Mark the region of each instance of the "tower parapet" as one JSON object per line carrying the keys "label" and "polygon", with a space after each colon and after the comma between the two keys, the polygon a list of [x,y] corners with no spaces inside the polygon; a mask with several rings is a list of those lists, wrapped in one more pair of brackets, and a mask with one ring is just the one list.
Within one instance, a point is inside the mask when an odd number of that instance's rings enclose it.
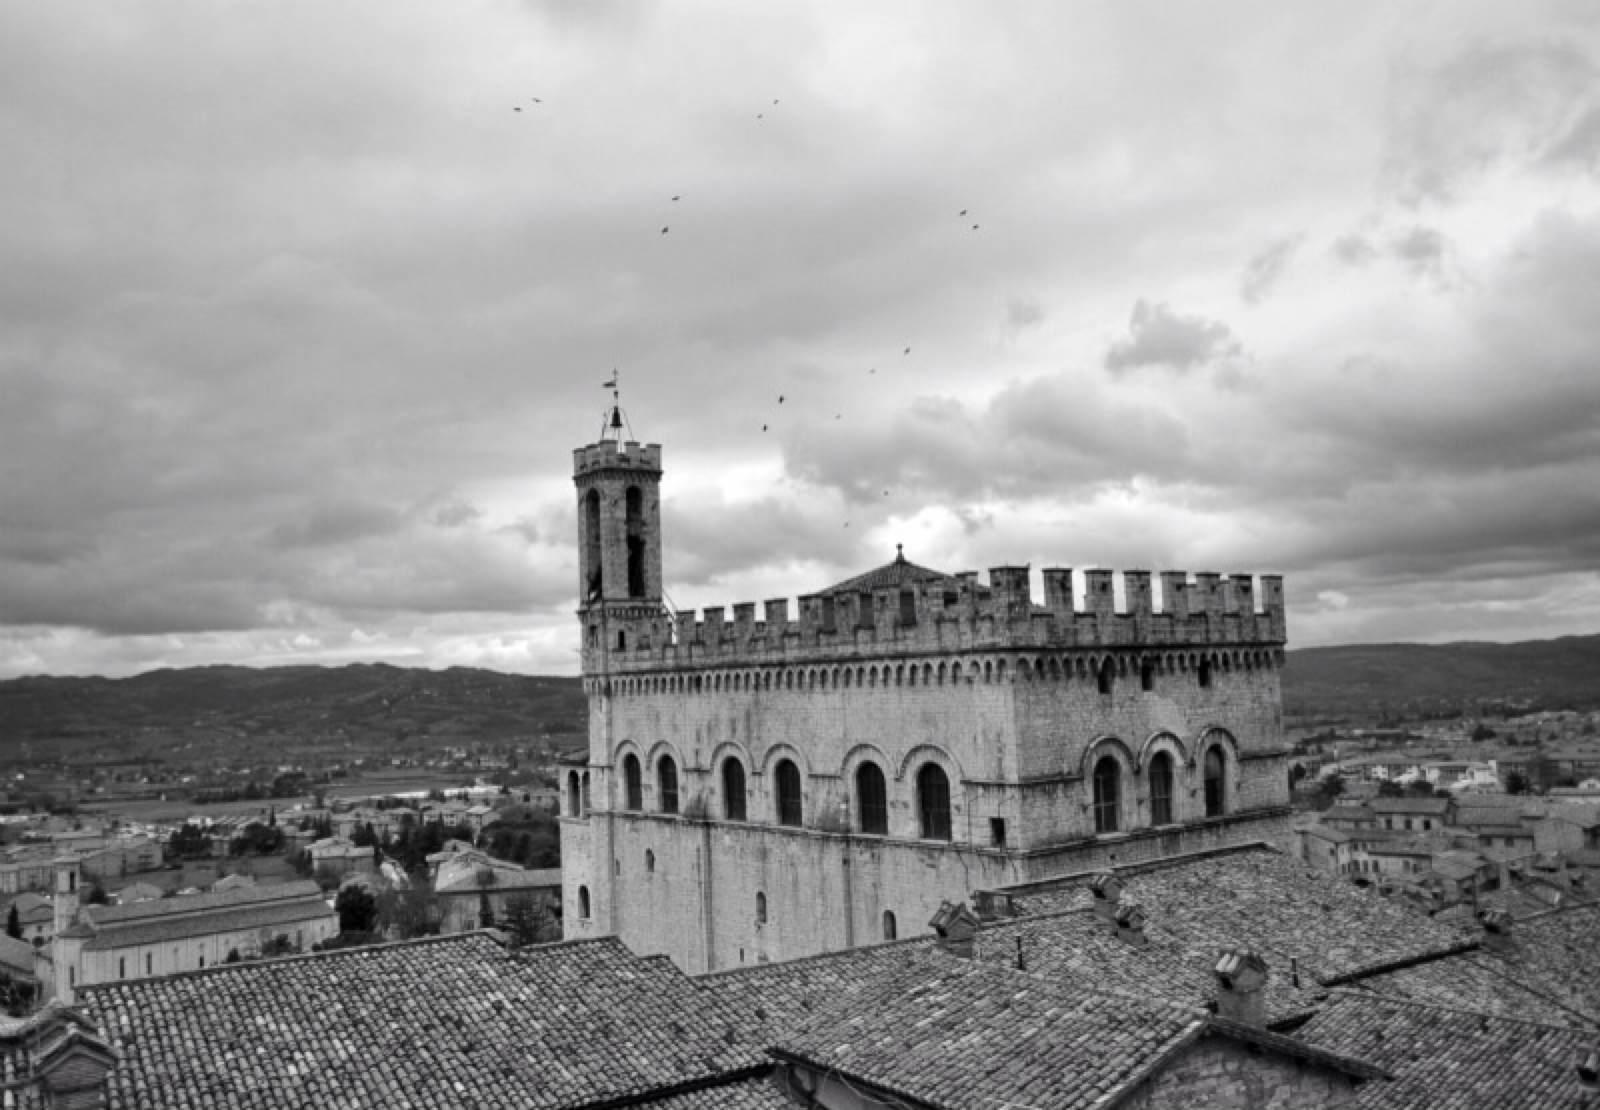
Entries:
{"label": "tower parapet", "polygon": [[[714,662],[721,665],[874,655],[911,655],[952,650],[1165,647],[1218,645],[1281,648],[1287,638],[1282,576],[1181,572],[1084,570],[1084,594],[1075,595],[1070,568],[1045,569],[1043,603],[1033,599],[1026,567],[992,567],[986,586],[970,571],[940,581],[765,600],[758,620],[756,602],[736,603],[731,622],[720,605],[640,623],[627,650],[610,652],[613,668],[623,672]],[[1152,577],[1159,578],[1161,605],[1157,608]]]}

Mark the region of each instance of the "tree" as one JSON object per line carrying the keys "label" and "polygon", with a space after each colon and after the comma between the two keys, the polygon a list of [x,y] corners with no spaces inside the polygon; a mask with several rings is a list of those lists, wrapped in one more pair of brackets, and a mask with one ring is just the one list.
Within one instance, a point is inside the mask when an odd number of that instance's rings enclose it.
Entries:
{"label": "tree", "polygon": [[561,939],[559,923],[549,909],[530,893],[518,893],[506,897],[500,926],[511,936],[513,945],[519,947],[531,944],[542,943]]}
{"label": "tree", "polygon": [[1529,782],[1527,778],[1522,772],[1513,770],[1506,777],[1506,792],[1515,795],[1522,795],[1527,793],[1529,788]]}
{"label": "tree", "polygon": [[377,916],[376,897],[361,883],[348,883],[339,890],[334,907],[338,914],[342,933],[355,932],[362,933],[371,932]]}
{"label": "tree", "polygon": [[6,935],[19,940],[23,938],[23,930],[21,925],[19,912],[15,904],[12,904],[9,910],[6,926]]}
{"label": "tree", "polygon": [[434,898],[425,882],[416,881],[407,886],[396,889],[387,889],[378,894],[376,928],[386,933],[393,932],[400,939],[409,939],[437,932]]}
{"label": "tree", "polygon": [[485,929],[495,928],[495,920],[490,897],[487,889],[482,889],[479,895],[479,927]]}
{"label": "tree", "polygon": [[99,881],[97,880],[86,895],[86,902],[90,905],[108,905],[110,901],[109,895]]}

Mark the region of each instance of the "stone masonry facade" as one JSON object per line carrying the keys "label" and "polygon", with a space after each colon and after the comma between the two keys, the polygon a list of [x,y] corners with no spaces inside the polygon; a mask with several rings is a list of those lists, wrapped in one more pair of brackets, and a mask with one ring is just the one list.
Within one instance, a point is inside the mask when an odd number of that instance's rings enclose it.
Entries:
{"label": "stone masonry facade", "polygon": [[1281,578],[1162,572],[1158,609],[1149,572],[1081,571],[1081,598],[1069,569],[1045,569],[1043,603],[1031,598],[1027,567],[947,576],[901,559],[817,594],[753,604],[672,615],[661,602],[660,447],[604,440],[575,451],[584,683],[589,704],[589,762],[565,782],[562,829],[564,931],[568,937],[615,934],[640,953],[665,953],[690,972],[785,959],[921,932],[943,900],[1094,867],[1287,835],[1288,796],[1279,693],[1285,629]]}

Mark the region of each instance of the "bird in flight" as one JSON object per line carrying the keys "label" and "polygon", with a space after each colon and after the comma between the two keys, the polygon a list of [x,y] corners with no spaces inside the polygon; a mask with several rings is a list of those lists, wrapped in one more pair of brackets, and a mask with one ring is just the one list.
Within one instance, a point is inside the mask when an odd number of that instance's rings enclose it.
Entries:
{"label": "bird in flight", "polygon": [[663,226],[660,233],[664,235],[668,233],[670,227],[666,226]]}
{"label": "bird in flight", "polygon": [[671,201],[675,202],[679,201],[682,197],[679,195],[675,195],[671,197]]}
{"label": "bird in flight", "polygon": [[784,395],[779,395],[778,399],[778,403],[780,404],[784,403],[785,397]]}
{"label": "bird in flight", "polygon": [[903,354],[908,355],[911,353],[911,347],[907,346],[904,350]]}
{"label": "bird in flight", "polygon": [[762,430],[764,432],[768,431],[768,425],[763,423]]}
{"label": "bird in flight", "polygon": [[968,209],[962,209],[958,214],[959,216],[964,217],[968,214]]}
{"label": "bird in flight", "polygon": [[532,103],[541,104],[542,102],[541,98],[535,97],[531,97]]}
{"label": "bird in flight", "polygon": [[972,226],[972,230],[978,230],[980,226],[979,224],[973,224]]}
{"label": "bird in flight", "polygon": [[519,106],[514,106],[513,111],[520,113],[523,109]]}

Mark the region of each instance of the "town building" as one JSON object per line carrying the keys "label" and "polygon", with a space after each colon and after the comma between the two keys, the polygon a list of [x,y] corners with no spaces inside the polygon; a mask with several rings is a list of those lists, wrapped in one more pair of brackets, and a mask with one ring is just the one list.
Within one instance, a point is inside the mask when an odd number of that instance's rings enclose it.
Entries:
{"label": "town building", "polygon": [[120,905],[79,905],[78,858],[65,856],[57,861],[54,907],[56,928],[52,949],[54,997],[70,1004],[84,986],[169,975],[259,956],[267,951],[304,951],[338,934],[338,918],[315,882],[306,881],[229,890]]}
{"label": "town building", "polygon": [[1279,686],[1286,626],[1280,577],[1044,569],[1042,602],[1032,596],[1028,567],[945,574],[898,555],[885,565],[798,598],[722,608],[672,614],[663,603],[662,448],[608,437],[575,451],[583,678],[591,721],[587,765],[569,770],[561,826],[566,936],[616,935],[640,953],[666,953],[688,971],[724,968],[860,945],[922,929],[948,894],[1254,840],[1287,840],[1289,805]]}

